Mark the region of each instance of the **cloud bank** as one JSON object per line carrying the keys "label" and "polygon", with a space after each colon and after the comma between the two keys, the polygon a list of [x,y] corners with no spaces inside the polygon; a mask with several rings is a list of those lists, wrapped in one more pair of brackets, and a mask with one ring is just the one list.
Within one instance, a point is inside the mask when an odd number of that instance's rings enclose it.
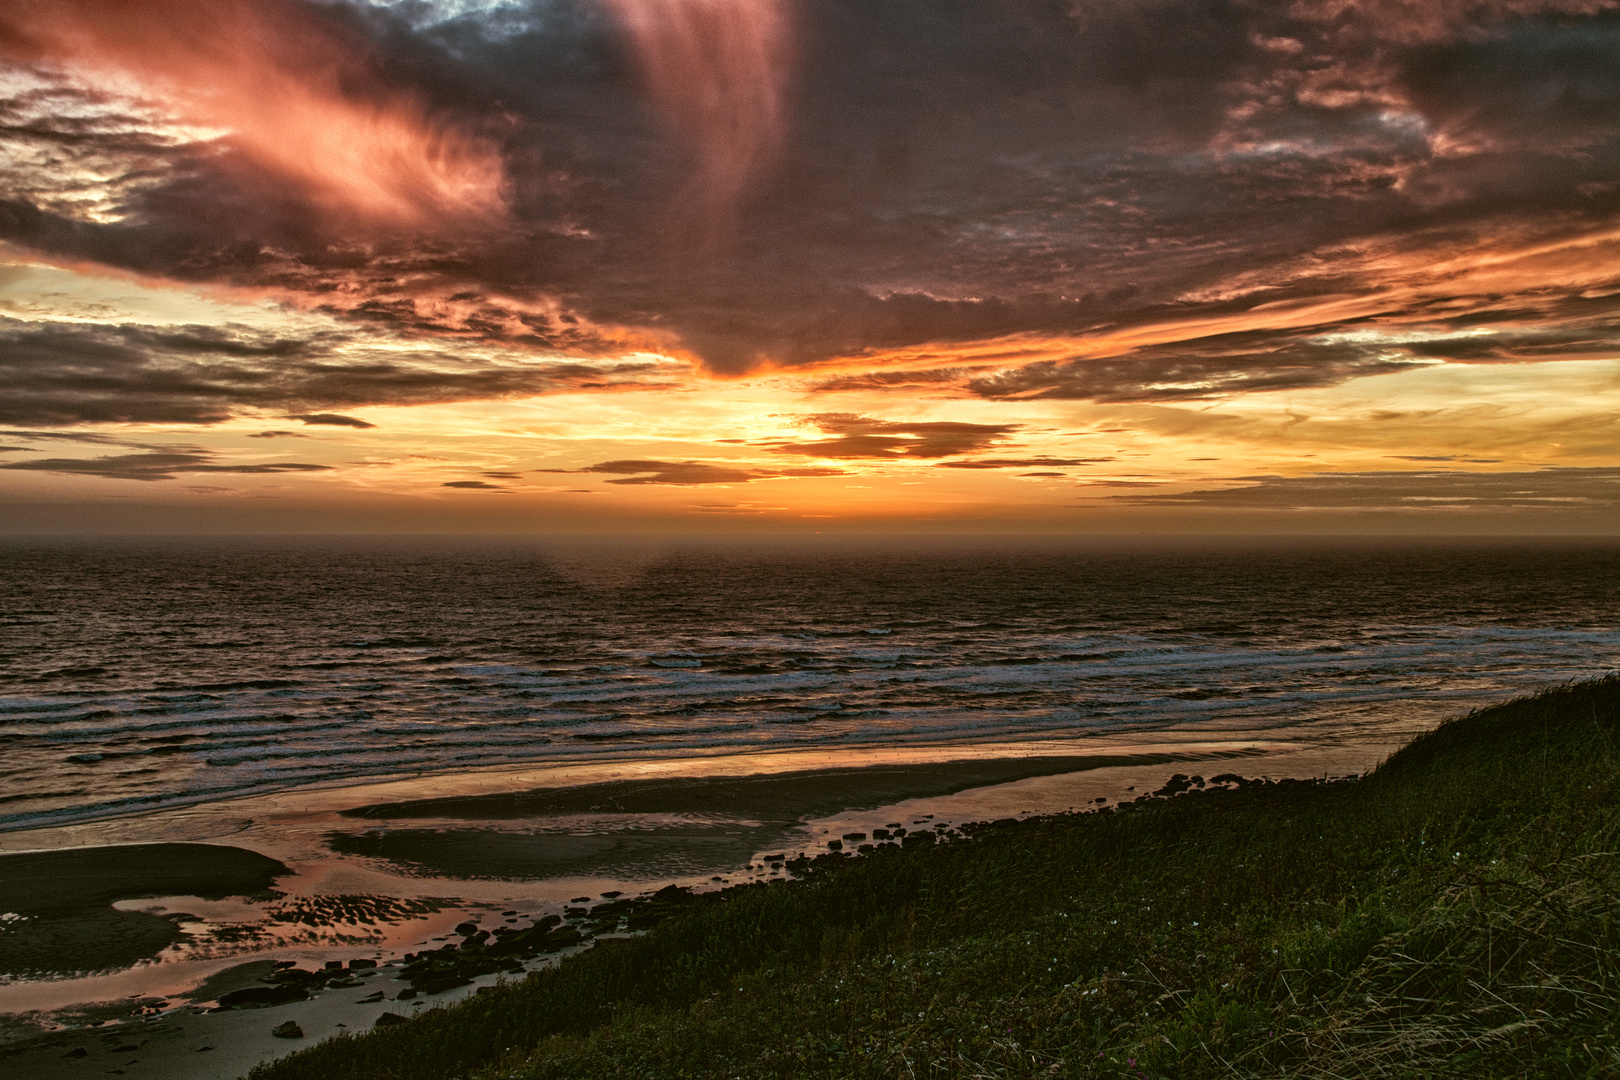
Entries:
{"label": "cloud bank", "polygon": [[[361,406],[612,388],[643,376],[601,366],[643,349],[688,358],[714,375],[801,370],[821,388],[999,400],[1177,401],[1311,388],[1438,363],[1522,363],[1620,352],[1615,220],[1620,211],[1620,11],[1607,0],[1439,0],[1429,3],[992,0],[759,0],[520,0],[496,6],[292,0],[21,0],[0,11],[1,242],[32,256],[190,284],[252,290],[337,319],[355,338],[417,343],[433,357],[379,359],[329,335],[274,339],[226,329],[4,323],[0,423],[211,422],[243,412],[319,413]],[[956,436],[866,429],[834,433],[851,456],[927,456]],[[510,363],[462,359],[469,348],[511,351]]]}

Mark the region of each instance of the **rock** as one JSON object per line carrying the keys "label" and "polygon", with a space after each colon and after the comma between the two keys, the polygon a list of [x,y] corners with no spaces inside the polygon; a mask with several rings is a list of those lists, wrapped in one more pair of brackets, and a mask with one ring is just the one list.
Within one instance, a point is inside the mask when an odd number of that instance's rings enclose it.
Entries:
{"label": "rock", "polygon": [[286,984],[266,987],[251,987],[230,992],[219,997],[215,1011],[225,1011],[238,1008],[265,1007],[283,1004],[297,1001],[308,1000],[309,995],[301,986]]}
{"label": "rock", "polygon": [[397,996],[397,1000],[410,1000],[418,997],[418,991],[413,987],[407,987],[399,992]]}
{"label": "rock", "polygon": [[1172,775],[1165,785],[1151,794],[1160,797],[1170,797],[1188,790],[1195,785],[1203,786],[1202,778],[1192,778],[1185,774],[1178,773]]}
{"label": "rock", "polygon": [[378,1028],[389,1027],[410,1022],[409,1018],[392,1012],[385,1012],[376,1019],[374,1026]]}
{"label": "rock", "polygon": [[474,935],[478,930],[478,926],[470,921],[458,924],[454,929],[455,933],[464,937]]}
{"label": "rock", "polygon": [[357,1000],[356,1004],[368,1004],[378,1002],[384,1000],[384,992],[380,990]]}
{"label": "rock", "polygon": [[435,994],[470,984],[472,979],[459,973],[445,973],[445,974],[423,980],[419,985],[418,989],[424,994]]}
{"label": "rock", "polygon": [[374,959],[351,959],[348,963],[348,968],[351,970],[377,968],[378,962]]}
{"label": "rock", "polygon": [[296,1022],[289,1020],[274,1027],[271,1032],[274,1037],[288,1039],[297,1039],[305,1037],[301,1028]]}
{"label": "rock", "polygon": [[843,835],[842,839],[849,841],[862,841],[867,839],[867,834],[863,832],[850,832]]}
{"label": "rock", "polygon": [[78,1059],[87,1057],[89,1053],[87,1049],[83,1047],[79,1047],[70,1051],[63,1055],[64,1058],[74,1059]]}
{"label": "rock", "polygon": [[830,850],[837,851],[841,850],[843,846],[842,842],[838,839],[827,841],[827,846]]}
{"label": "rock", "polygon": [[329,971],[337,971],[342,970],[344,966],[344,962],[340,960],[325,961],[324,968]]}
{"label": "rock", "polygon": [[328,977],[326,971],[307,971],[299,967],[286,967],[272,973],[265,981],[279,985],[301,986],[307,989],[324,986]]}
{"label": "rock", "polygon": [[872,832],[873,839],[878,840],[885,840],[891,838],[891,833],[889,829],[885,828],[874,828]]}
{"label": "rock", "polygon": [[583,940],[583,935],[576,929],[569,927],[549,932],[546,937],[546,951],[559,951],[564,948],[577,944]]}

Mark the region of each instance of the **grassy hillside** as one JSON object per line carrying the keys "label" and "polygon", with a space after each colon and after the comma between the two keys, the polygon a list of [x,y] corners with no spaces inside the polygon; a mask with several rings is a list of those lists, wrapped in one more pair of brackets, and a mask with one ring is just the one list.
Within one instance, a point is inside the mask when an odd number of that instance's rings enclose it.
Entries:
{"label": "grassy hillside", "polygon": [[805,882],[740,887],[698,904],[637,940],[604,944],[547,971],[393,1028],[323,1044],[254,1071],[252,1080],[627,1077],[1119,1077],[1343,1076],[1594,1077],[1620,1074],[1620,679],[1613,676],[1498,705],[1442,725],[1359,782],[1261,784],[1192,791],[1109,811],[981,829],[966,839],[823,863]]}

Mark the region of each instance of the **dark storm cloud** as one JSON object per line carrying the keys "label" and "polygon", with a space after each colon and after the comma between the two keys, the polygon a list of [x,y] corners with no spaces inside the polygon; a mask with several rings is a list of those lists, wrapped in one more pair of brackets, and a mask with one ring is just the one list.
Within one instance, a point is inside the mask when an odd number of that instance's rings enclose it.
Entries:
{"label": "dark storm cloud", "polygon": [[827,458],[851,459],[934,458],[978,451],[1001,442],[1022,426],[1015,424],[992,425],[960,422],[931,421],[911,423],[879,420],[854,414],[826,413],[799,418],[834,438],[799,441],[774,441],[760,444],[777,452]]}
{"label": "dark storm cloud", "polygon": [[603,473],[622,477],[605,482],[618,485],[690,485],[742,483],[764,479],[795,477],[814,477],[842,475],[841,469],[812,467],[778,470],[749,469],[721,466],[700,462],[670,462],[647,459],[627,459],[600,463],[576,470],[537,470],[544,472]]}
{"label": "dark storm cloud", "polygon": [[1556,510],[1613,508],[1620,505],[1620,468],[1550,468],[1527,472],[1472,472],[1460,471],[1327,473],[1296,477],[1264,476],[1236,478],[1246,486],[1218,489],[1121,496],[1113,499],[1145,505],[1238,509],[1311,510],[1358,509],[1443,510],[1473,509]]}
{"label": "dark storm cloud", "polygon": [[[240,327],[112,325],[22,322],[0,318],[0,423],[57,424],[116,421],[214,423],[243,410],[284,412],[315,407],[411,404],[535,394],[582,387],[603,388],[657,385],[657,365],[620,364],[604,367],[574,361],[495,365],[427,347],[405,354],[368,350],[374,339],[361,332],[290,337]],[[286,417],[308,424],[364,428],[372,424],[336,413],[297,411]]]}
{"label": "dark storm cloud", "polygon": [[291,462],[244,464],[220,464],[214,455],[205,450],[167,452],[155,451],[137,454],[114,455],[85,459],[31,459],[0,465],[0,469],[48,472],[58,474],[92,476],[113,479],[145,481],[171,480],[183,473],[271,474],[328,471],[330,466]]}
{"label": "dark storm cloud", "polygon": [[[597,357],[658,340],[690,349],[717,372],[874,354],[873,372],[825,378],[822,389],[955,389],[982,396],[1158,400],[1322,386],[1435,358],[1473,362],[1612,353],[1620,335],[1538,296],[1467,297],[1454,311],[1390,313],[1417,321],[1539,322],[1540,338],[1496,343],[1467,338],[1386,353],[1294,335],[1263,343],[1209,342],[1101,359],[940,363],[934,371],[882,372],[882,352],[1016,335],[1072,335],[1319,294],[1366,295],[1382,283],[1337,260],[1358,244],[1388,243],[1409,256],[1426,245],[1575,234],[1620,212],[1620,13],[1591,0],[1404,3],[1002,0],[822,0],[793,7],[798,37],[779,149],[752,177],[714,235],[697,241],[682,212],[703,152],[643,100],[629,38],[604,5],[586,0],[536,0],[439,18],[427,6],[319,5],[320,16],[369,49],[371,78],[501,145],[504,218],[454,229],[389,228],[332,218],[229,140],[174,146],[143,121],[82,123],[63,86],[20,91],[0,104],[1,138],[32,148],[0,182],[0,241],[158,276],[288,291],[381,335],[491,341]],[[535,377],[507,371],[308,370],[319,362],[297,351],[237,357],[258,379],[214,373],[171,391],[148,369],[126,383],[94,369],[23,398],[12,414],[47,421],[137,418],[205,422],[245,407],[315,408],[527,392]],[[131,177],[94,216],[76,208],[74,173]],[[875,431],[847,435],[852,455],[896,453]]]}

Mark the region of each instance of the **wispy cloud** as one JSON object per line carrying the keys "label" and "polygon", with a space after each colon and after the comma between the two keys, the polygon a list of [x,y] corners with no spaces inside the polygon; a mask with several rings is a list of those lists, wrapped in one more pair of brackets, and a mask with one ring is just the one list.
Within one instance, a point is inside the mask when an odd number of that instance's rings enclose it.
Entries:
{"label": "wispy cloud", "polygon": [[308,425],[348,427],[358,429],[374,429],[377,425],[358,418],[339,414],[327,413],[291,414],[287,419],[299,420]]}
{"label": "wispy cloud", "polygon": [[[1043,467],[1050,468],[1083,466],[1112,461],[1113,457],[1083,458],[1032,457],[1028,458],[982,458],[937,463],[934,467],[971,470],[991,470],[1013,468],[1032,468]],[[1054,473],[1024,475],[1063,475]]]}
{"label": "wispy cloud", "polygon": [[798,477],[817,477],[843,475],[843,470],[827,467],[812,467],[785,469],[755,469],[734,467],[694,461],[674,462],[646,459],[627,459],[599,463],[576,470],[540,470],[552,472],[598,473],[615,475],[619,477],[605,482],[617,485],[692,485],[745,483],[758,480]]}
{"label": "wispy cloud", "polygon": [[776,452],[839,459],[934,458],[978,451],[1002,442],[1022,425],[1015,424],[985,424],[945,421],[891,421],[844,413],[825,413],[801,417],[801,422],[831,437],[811,440],[773,440],[762,445]]}
{"label": "wispy cloud", "polygon": [[227,143],[248,162],[298,186],[314,203],[390,224],[415,224],[499,213],[504,174],[496,144],[429,110],[419,94],[384,82],[366,62],[367,43],[357,27],[337,11],[314,5],[227,0],[147,0],[136,5],[113,0],[55,0],[47,4],[13,4],[0,14],[0,55],[18,61],[68,67],[89,82],[132,79],[183,123],[223,129]]}
{"label": "wispy cloud", "polygon": [[573,360],[506,362],[431,346],[403,353],[366,332],[277,333],[240,326],[163,326],[25,322],[0,318],[0,424],[69,424],[110,421],[216,423],[242,413],[269,413],[309,425],[368,428],[369,421],[311,408],[410,404],[542,394],[568,390],[654,389],[672,384],[668,366],[651,363],[586,363]]}
{"label": "wispy cloud", "polygon": [[1474,472],[1458,470],[1325,473],[1294,477],[1262,476],[1240,478],[1240,486],[1177,492],[1116,496],[1115,500],[1148,505],[1235,509],[1332,510],[1350,509],[1424,511],[1499,509],[1552,511],[1620,507],[1620,468],[1593,468],[1557,468],[1509,472]]}
{"label": "wispy cloud", "polygon": [[148,481],[173,480],[184,474],[203,473],[258,474],[303,473],[329,471],[331,466],[293,462],[255,463],[221,463],[216,455],[205,450],[164,452],[160,451],[79,459],[71,458],[32,458],[0,465],[0,469],[44,472],[125,480]]}

